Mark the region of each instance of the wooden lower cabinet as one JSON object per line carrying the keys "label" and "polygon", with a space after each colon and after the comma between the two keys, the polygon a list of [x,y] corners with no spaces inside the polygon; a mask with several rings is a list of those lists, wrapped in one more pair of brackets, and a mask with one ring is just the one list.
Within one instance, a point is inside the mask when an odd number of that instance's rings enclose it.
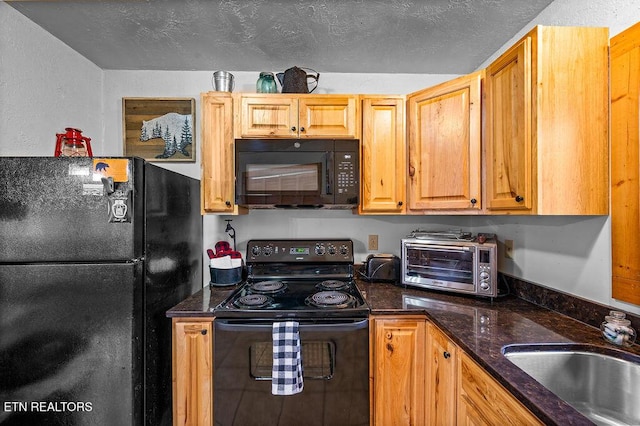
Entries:
{"label": "wooden lower cabinet", "polygon": [[371,425],[384,426],[424,425],[424,393],[425,361],[424,354],[426,338],[426,318],[422,316],[383,317],[372,317],[370,321],[370,361]]}
{"label": "wooden lower cabinet", "polygon": [[474,361],[466,353],[460,353],[458,358],[458,396],[457,425],[518,425],[527,426],[543,424],[505,389],[491,377]]}
{"label": "wooden lower cabinet", "polygon": [[433,425],[438,426],[461,425],[543,425],[540,421],[439,329],[423,316],[373,316],[370,322],[370,366],[371,426],[405,425]]}
{"label": "wooden lower cabinet", "polygon": [[172,350],[173,426],[213,426],[213,318],[174,318],[172,330]]}
{"label": "wooden lower cabinet", "polygon": [[456,386],[458,349],[454,343],[441,331],[430,322],[427,326],[426,381],[426,411],[425,416],[427,425],[449,425],[455,423],[456,413]]}
{"label": "wooden lower cabinet", "polygon": [[374,318],[371,322],[371,402],[371,424],[380,426],[395,425],[446,425],[455,423],[456,402],[456,365],[457,347],[439,329],[426,321],[424,316],[399,317],[383,316]]}

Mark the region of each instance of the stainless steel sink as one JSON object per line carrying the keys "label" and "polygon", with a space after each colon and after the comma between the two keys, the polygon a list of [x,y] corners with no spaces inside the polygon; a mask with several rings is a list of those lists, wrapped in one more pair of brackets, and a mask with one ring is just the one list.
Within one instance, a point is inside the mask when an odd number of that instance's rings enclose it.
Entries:
{"label": "stainless steel sink", "polygon": [[640,357],[619,351],[603,349],[607,354],[602,354],[603,348],[587,345],[510,345],[503,348],[503,354],[512,362],[548,389],[598,425],[640,425]]}

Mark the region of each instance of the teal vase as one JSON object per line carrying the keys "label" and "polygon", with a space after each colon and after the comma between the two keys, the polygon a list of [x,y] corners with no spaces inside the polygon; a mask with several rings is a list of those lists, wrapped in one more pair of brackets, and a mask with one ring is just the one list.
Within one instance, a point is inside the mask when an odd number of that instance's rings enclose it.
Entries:
{"label": "teal vase", "polygon": [[256,91],[259,93],[277,93],[277,87],[273,73],[267,72],[261,72],[258,80],[256,84]]}

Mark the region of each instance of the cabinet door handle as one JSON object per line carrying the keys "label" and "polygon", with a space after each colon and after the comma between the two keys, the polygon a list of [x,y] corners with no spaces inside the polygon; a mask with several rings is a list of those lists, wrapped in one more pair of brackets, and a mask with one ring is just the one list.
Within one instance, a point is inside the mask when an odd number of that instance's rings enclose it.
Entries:
{"label": "cabinet door handle", "polygon": [[292,129],[290,130],[295,132],[297,130],[295,126],[293,126],[290,128]]}
{"label": "cabinet door handle", "polygon": [[524,198],[518,195],[516,195],[515,200],[517,202],[521,202],[525,199]]}
{"label": "cabinet door handle", "polygon": [[477,202],[478,201],[474,198],[473,197],[470,201],[472,205],[475,205]]}
{"label": "cabinet door handle", "polygon": [[305,130],[305,128],[304,127],[300,127],[300,132],[304,132]]}
{"label": "cabinet door handle", "polygon": [[201,332],[202,335],[206,335],[207,334],[207,330],[206,329],[202,329]]}
{"label": "cabinet door handle", "polygon": [[403,201],[399,201],[397,205],[400,206],[404,205],[403,204]]}
{"label": "cabinet door handle", "polygon": [[228,208],[229,207],[231,206],[231,202],[227,200],[226,202],[225,200],[225,204]]}
{"label": "cabinet door handle", "polygon": [[444,358],[447,359],[451,357],[449,356],[451,356],[449,352],[445,351],[443,353]]}

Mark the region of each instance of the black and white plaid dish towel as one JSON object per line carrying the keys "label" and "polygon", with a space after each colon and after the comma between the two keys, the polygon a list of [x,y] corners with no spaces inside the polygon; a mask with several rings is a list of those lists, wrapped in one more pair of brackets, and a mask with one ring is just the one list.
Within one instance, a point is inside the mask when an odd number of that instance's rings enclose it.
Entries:
{"label": "black and white plaid dish towel", "polygon": [[272,388],[272,395],[292,395],[302,392],[303,388],[303,374],[299,333],[299,324],[294,321],[287,321],[285,322],[274,322],[272,330],[273,346]]}

